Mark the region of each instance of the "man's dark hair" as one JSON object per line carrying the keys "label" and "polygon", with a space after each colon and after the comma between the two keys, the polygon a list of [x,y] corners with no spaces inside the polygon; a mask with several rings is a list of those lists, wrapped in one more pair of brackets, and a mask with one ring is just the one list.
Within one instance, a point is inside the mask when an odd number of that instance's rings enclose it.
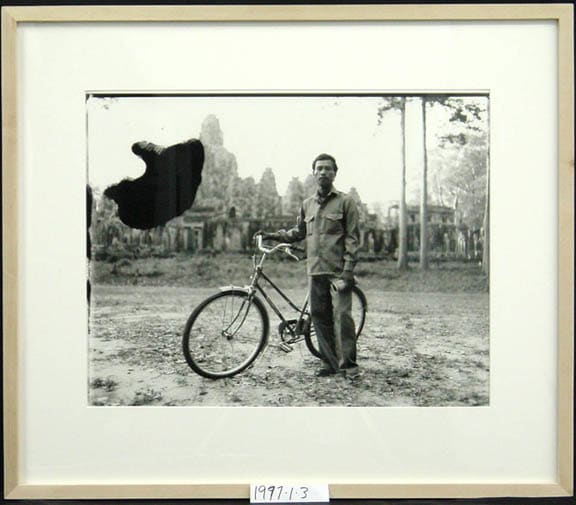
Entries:
{"label": "man's dark hair", "polygon": [[312,164],[312,168],[314,171],[316,162],[321,161],[327,160],[331,161],[334,167],[334,171],[336,172],[338,171],[338,167],[336,161],[334,157],[328,154],[324,153],[322,153],[315,158]]}

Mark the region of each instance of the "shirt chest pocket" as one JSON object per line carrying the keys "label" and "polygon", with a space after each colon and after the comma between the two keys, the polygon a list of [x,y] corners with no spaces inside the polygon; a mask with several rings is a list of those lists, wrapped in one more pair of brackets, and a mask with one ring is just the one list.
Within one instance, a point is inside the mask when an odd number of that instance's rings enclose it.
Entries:
{"label": "shirt chest pocket", "polygon": [[343,212],[333,212],[331,213],[327,213],[322,216],[322,232],[328,234],[340,234],[344,231],[343,220]]}

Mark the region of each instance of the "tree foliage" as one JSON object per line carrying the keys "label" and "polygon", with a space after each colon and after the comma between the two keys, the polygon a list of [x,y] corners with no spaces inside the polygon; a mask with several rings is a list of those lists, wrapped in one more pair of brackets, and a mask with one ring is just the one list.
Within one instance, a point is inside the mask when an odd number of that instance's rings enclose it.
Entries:
{"label": "tree foliage", "polygon": [[406,97],[383,97],[380,105],[377,111],[378,125],[381,125],[387,113],[391,111],[400,111],[402,114],[405,110],[406,104]]}
{"label": "tree foliage", "polygon": [[[428,156],[428,204],[455,207],[462,223],[472,227],[481,227],[484,218],[486,198],[486,178],[488,147],[488,99],[483,97],[453,97],[441,95],[427,95],[423,98],[427,106]],[[421,200],[421,182],[419,174],[413,172],[408,174],[407,197],[409,201],[414,202]]]}
{"label": "tree foliage", "polygon": [[462,98],[453,98],[436,104],[443,108],[444,121],[439,123],[440,127],[434,132],[435,144],[430,150],[430,177],[432,181],[429,193],[436,204],[454,206],[461,217],[462,222],[470,226],[480,228],[483,224],[486,203],[488,142],[487,107],[486,100],[469,100]]}

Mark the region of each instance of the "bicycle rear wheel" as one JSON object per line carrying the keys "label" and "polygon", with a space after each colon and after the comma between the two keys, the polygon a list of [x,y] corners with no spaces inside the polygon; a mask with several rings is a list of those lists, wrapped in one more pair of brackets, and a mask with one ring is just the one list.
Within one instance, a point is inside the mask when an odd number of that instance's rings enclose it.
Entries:
{"label": "bicycle rear wheel", "polygon": [[254,362],[267,343],[269,328],[269,321],[267,313],[261,301],[242,290],[230,290],[213,295],[201,303],[191,314],[186,324],[183,335],[183,352],[189,366],[197,373],[205,377],[215,379],[232,376],[244,370]]}
{"label": "bicycle rear wheel", "polygon": [[[367,308],[367,300],[365,295],[359,287],[356,284],[352,289],[352,316],[354,320],[357,339],[359,337],[363,329],[365,323]],[[311,353],[318,358],[322,358],[319,348],[313,324],[311,323],[310,332],[305,335],[305,341],[308,348]]]}

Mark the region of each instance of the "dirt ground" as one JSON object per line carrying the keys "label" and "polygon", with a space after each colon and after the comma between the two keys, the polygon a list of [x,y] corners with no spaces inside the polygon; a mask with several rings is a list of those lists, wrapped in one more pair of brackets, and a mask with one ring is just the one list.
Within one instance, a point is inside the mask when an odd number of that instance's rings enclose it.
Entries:
{"label": "dirt ground", "polygon": [[[292,352],[287,353],[278,347],[277,321],[272,313],[270,344],[249,369],[232,378],[213,380],[201,377],[188,367],[182,352],[182,330],[189,314],[200,301],[218,290],[155,286],[125,286],[97,285],[93,287],[89,343],[89,375],[88,396],[90,405],[217,406],[475,406],[489,404],[489,309],[487,293],[435,293],[389,292],[377,289],[365,289],[369,304],[366,324],[359,341],[359,363],[363,374],[353,381],[340,376],[315,377],[321,362],[310,354],[303,342],[295,345]],[[302,289],[288,290],[299,301],[305,296]]]}

